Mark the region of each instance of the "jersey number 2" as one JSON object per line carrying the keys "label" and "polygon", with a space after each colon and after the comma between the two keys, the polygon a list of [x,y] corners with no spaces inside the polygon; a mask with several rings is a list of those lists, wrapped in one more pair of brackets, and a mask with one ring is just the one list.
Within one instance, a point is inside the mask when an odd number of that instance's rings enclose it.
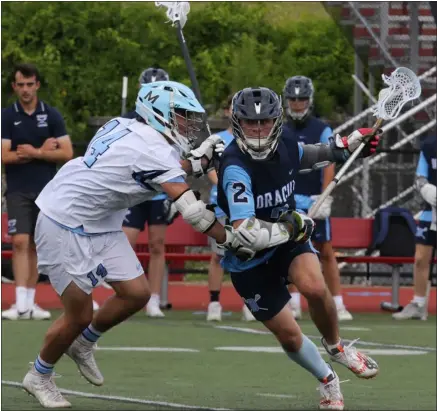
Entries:
{"label": "jersey number 2", "polygon": [[124,129],[117,132],[111,134],[111,131],[115,129],[120,123],[116,120],[112,120],[107,123],[99,130],[91,141],[85,154],[83,160],[86,165],[90,168],[95,164],[99,156],[106,152],[109,148],[111,144],[131,132],[130,130]]}
{"label": "jersey number 2", "polygon": [[248,199],[246,195],[244,195],[246,188],[244,184],[239,182],[235,182],[234,184],[233,182],[232,188],[237,191],[233,194],[233,199],[234,203],[247,203]]}

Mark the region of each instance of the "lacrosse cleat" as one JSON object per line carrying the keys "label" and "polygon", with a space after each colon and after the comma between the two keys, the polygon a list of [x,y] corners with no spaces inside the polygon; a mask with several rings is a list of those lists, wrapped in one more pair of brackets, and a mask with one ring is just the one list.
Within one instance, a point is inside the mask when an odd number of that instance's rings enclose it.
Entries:
{"label": "lacrosse cleat", "polygon": [[289,303],[291,308],[292,314],[295,320],[301,320],[302,318],[302,311],[300,305],[294,304],[292,300],[290,300]]}
{"label": "lacrosse cleat", "polygon": [[324,410],[344,410],[344,401],[343,396],[340,389],[340,382],[338,377],[336,373],[332,370],[332,374],[331,374],[322,381],[321,381],[318,389],[320,393],[321,397],[319,404],[319,409]]}
{"label": "lacrosse cleat", "polygon": [[216,321],[220,322],[222,319],[222,309],[221,305],[218,301],[214,301],[209,303],[208,307],[207,316],[207,321]]}
{"label": "lacrosse cleat", "polygon": [[353,318],[351,314],[346,308],[344,305],[342,306],[337,308],[337,312],[338,320],[341,321],[349,321],[353,320]]}
{"label": "lacrosse cleat", "polygon": [[148,317],[155,318],[161,318],[165,317],[165,315],[161,310],[158,304],[152,303],[151,304],[150,300],[146,307],[146,314]]}
{"label": "lacrosse cleat", "polygon": [[379,368],[376,362],[370,357],[357,350],[353,345],[359,340],[357,339],[352,341],[347,345],[341,340],[335,349],[330,350],[324,338],[322,338],[322,343],[329,355],[332,361],[338,362],[353,372],[357,377],[367,379],[375,377],[379,373]]}
{"label": "lacrosse cleat", "polygon": [[256,319],[253,315],[251,311],[248,309],[246,305],[243,305],[242,314],[242,321],[246,321],[248,322],[252,321],[256,321]]}
{"label": "lacrosse cleat", "polygon": [[82,376],[89,382],[94,385],[99,386],[103,385],[104,379],[96,363],[93,352],[96,344],[86,340],[81,334],[67,350],[65,354],[71,358],[76,364]]}
{"label": "lacrosse cleat", "polygon": [[64,398],[53,380],[54,376],[51,374],[42,374],[36,371],[32,363],[32,365],[25,377],[23,381],[23,387],[25,391],[36,398],[44,408],[68,408],[72,405],[66,400]]}
{"label": "lacrosse cleat", "polygon": [[415,302],[413,301],[406,306],[405,306],[403,310],[397,313],[392,314],[392,318],[396,320],[416,319],[421,320],[427,320],[427,310],[425,306],[421,306]]}

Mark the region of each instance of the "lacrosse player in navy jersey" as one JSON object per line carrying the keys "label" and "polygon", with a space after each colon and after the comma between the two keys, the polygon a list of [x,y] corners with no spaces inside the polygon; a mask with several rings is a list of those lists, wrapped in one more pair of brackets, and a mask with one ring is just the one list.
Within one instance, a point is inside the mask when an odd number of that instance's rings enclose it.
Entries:
{"label": "lacrosse player in navy jersey", "polygon": [[[283,130],[299,144],[328,144],[328,140],[332,135],[332,130],[327,124],[312,115],[314,93],[314,89],[311,79],[304,76],[294,76],[287,80],[283,91],[286,110],[286,123]],[[320,253],[323,274],[328,287],[333,296],[337,311],[339,321],[352,320],[352,316],[345,308],[341,292],[340,274],[331,241],[330,215],[333,198],[329,195],[314,217],[316,227],[312,237],[315,247]],[[334,178],[335,170],[335,164],[310,173],[296,175],[295,198],[297,208],[308,212],[319,196]],[[290,303],[296,320],[301,318],[300,294],[294,285],[290,285],[291,299]]]}
{"label": "lacrosse player in navy jersey", "polygon": [[[292,281],[309,302],[311,317],[323,337],[322,342],[331,359],[345,366],[360,378],[373,378],[378,372],[378,366],[375,361],[356,349],[352,344],[346,345],[339,336],[338,321],[334,301],[324,281],[316,251],[310,241],[315,222],[303,213],[297,212],[294,198],[295,180],[298,170],[316,170],[332,162],[343,163],[360,144],[369,129],[357,130],[347,137],[331,139],[329,145],[298,145],[291,137],[282,134],[283,113],[281,100],[271,89],[260,87],[241,90],[233,97],[231,118],[234,139],[225,150],[220,160],[218,188],[218,204],[228,217],[230,224],[224,228],[232,233],[241,245],[237,251],[226,251],[221,265],[230,273],[234,287],[257,320],[261,322],[275,335],[288,357],[307,370],[320,381],[320,409],[330,409],[343,410],[344,404],[337,374],[322,358],[315,344],[301,332],[288,303],[290,296],[287,287],[288,282]],[[379,137],[375,135],[361,154],[362,158],[375,152]]]}
{"label": "lacrosse player in navy jersey", "polygon": [[419,159],[416,171],[416,186],[425,203],[425,206],[419,217],[419,221],[416,231],[416,244],[414,270],[414,295],[413,299],[401,312],[393,314],[393,318],[397,320],[412,319],[427,320],[426,294],[427,290],[427,283],[430,267],[430,263],[433,251],[436,246],[436,209],[437,195],[436,191],[437,179],[437,160],[436,155],[437,139],[435,135],[429,137],[423,142]]}

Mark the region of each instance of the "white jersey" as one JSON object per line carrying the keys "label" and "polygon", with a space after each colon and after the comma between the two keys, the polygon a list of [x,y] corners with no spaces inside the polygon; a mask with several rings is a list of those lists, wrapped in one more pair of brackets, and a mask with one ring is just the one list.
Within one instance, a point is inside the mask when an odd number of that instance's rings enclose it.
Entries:
{"label": "white jersey", "polygon": [[122,223],[128,208],[152,198],[162,191],[160,184],[186,175],[181,166],[179,153],[161,134],[149,126],[134,119],[116,118],[107,123],[99,130],[91,141],[84,156],[73,159],[64,165],[38,196],[36,203],[42,212],[50,218],[67,227],[91,234],[118,231],[122,231]]}

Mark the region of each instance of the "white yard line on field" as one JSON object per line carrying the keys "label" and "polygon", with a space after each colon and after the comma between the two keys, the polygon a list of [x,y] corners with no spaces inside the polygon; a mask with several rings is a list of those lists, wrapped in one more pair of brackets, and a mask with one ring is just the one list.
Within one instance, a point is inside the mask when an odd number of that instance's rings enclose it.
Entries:
{"label": "white yard line on field", "polygon": [[[145,400],[137,398],[119,396],[109,395],[104,395],[71,390],[65,389],[60,389],[60,393],[68,395],[72,395],[85,398],[106,400],[113,401],[117,401],[127,403],[143,404],[147,405],[162,406],[171,408],[182,409],[187,409],[198,410],[196,409],[215,411],[230,411],[230,409],[224,408],[217,408],[202,406],[189,405],[170,402],[162,401]],[[18,388],[23,388],[23,385],[21,383],[12,381],[2,380],[2,385],[7,386]]]}

